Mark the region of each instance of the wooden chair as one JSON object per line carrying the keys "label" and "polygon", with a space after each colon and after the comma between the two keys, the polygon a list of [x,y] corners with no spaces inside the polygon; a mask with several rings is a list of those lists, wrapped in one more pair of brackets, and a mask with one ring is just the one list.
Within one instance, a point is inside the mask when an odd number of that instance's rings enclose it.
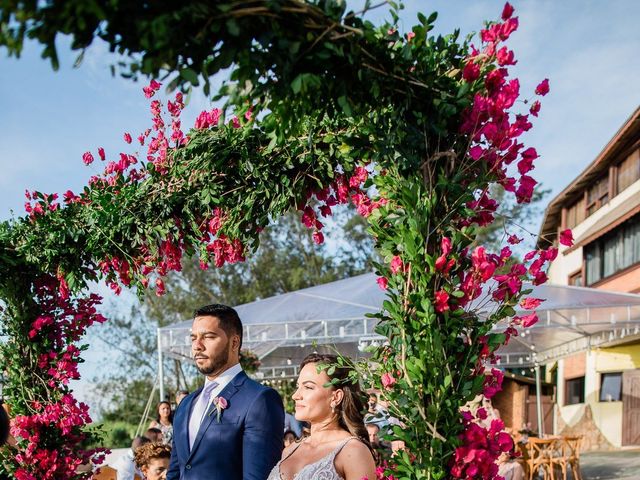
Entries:
{"label": "wooden chair", "polygon": [[528,479],[531,480],[542,470],[544,480],[555,480],[552,461],[554,444],[555,439],[544,439],[529,437],[527,444],[519,444],[522,455],[522,460],[525,466],[525,473]]}
{"label": "wooden chair", "polygon": [[562,467],[563,480],[567,480],[567,471],[570,467],[573,480],[582,480],[579,464],[580,454],[580,449],[582,440],[582,436],[576,436],[572,437],[563,437],[561,441],[563,462]]}
{"label": "wooden chair", "polygon": [[552,440],[552,442],[548,451],[550,464],[551,464],[552,478],[561,478],[566,480],[566,462],[564,442],[562,437],[558,436],[554,436],[548,438]]}

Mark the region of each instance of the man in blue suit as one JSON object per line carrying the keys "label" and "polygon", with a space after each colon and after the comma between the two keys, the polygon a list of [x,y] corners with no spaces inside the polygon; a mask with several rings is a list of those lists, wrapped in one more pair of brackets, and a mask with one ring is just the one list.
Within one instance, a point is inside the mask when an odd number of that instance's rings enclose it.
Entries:
{"label": "man in blue suit", "polygon": [[283,446],[284,411],[281,398],[277,392],[248,378],[239,364],[239,354],[242,343],[242,324],[235,310],[227,306],[215,304],[200,308],[195,312],[191,335],[192,351],[197,369],[206,377],[204,387],[187,396],[180,404],[174,416],[174,434],[170,465],[165,479],[169,480],[265,480],[280,458]]}

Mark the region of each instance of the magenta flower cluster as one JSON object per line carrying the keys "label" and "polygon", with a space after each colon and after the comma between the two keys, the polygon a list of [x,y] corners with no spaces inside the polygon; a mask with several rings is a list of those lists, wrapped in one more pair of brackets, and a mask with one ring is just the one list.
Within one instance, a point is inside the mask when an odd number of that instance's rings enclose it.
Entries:
{"label": "magenta flower cluster", "polygon": [[76,344],[84,335],[88,327],[96,323],[101,323],[106,320],[96,309],[102,298],[93,294],[81,299],[71,299],[65,279],[49,276],[40,279],[36,285],[35,299],[41,314],[32,322],[28,337],[41,352],[37,358],[37,367],[47,388],[46,393],[38,389],[33,399],[28,402],[29,413],[16,415],[11,422],[11,433],[17,440],[19,449],[10,467],[16,480],[78,479],[77,468],[91,461],[95,464],[101,463],[106,450],[82,450],[79,446],[89,438],[84,428],[91,423],[88,406],[73,398],[68,385],[70,380],[80,378],[78,371],[81,350]]}

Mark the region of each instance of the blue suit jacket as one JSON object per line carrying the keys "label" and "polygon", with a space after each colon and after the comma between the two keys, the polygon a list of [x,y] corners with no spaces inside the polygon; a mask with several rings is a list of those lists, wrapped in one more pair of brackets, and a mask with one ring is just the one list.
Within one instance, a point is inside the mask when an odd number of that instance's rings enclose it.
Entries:
{"label": "blue suit jacket", "polygon": [[228,406],[222,412],[218,423],[216,407],[212,405],[199,430],[192,450],[189,446],[188,425],[193,404],[201,389],[187,396],[180,404],[175,414],[173,423],[174,433],[170,464],[166,480],[265,480],[281,456],[283,441],[284,412],[281,398],[277,392],[248,378],[242,371],[232,379],[219,395],[227,400]]}

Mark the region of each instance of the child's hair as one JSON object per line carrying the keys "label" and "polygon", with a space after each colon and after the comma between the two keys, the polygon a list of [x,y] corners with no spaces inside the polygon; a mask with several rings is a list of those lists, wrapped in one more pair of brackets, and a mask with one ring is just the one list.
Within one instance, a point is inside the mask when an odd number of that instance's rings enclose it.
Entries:
{"label": "child's hair", "polygon": [[135,450],[134,455],[134,461],[138,469],[148,465],[152,460],[160,458],[170,458],[171,454],[171,447],[168,445],[160,443],[146,443]]}

